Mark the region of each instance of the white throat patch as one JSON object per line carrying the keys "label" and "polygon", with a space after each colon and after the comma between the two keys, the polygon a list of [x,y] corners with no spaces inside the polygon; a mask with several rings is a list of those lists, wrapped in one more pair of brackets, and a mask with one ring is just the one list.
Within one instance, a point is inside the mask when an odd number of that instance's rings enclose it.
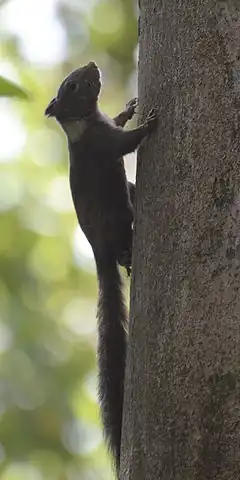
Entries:
{"label": "white throat patch", "polygon": [[87,121],[83,119],[79,120],[67,121],[62,123],[62,127],[64,130],[70,142],[74,142],[79,141],[87,127]]}

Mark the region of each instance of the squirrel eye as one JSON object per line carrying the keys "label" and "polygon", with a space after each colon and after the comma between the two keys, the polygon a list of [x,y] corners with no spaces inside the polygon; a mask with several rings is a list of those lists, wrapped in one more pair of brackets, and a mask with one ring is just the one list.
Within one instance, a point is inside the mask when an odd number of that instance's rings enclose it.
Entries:
{"label": "squirrel eye", "polygon": [[70,82],[67,86],[68,91],[76,92],[78,89],[78,84],[74,82]]}

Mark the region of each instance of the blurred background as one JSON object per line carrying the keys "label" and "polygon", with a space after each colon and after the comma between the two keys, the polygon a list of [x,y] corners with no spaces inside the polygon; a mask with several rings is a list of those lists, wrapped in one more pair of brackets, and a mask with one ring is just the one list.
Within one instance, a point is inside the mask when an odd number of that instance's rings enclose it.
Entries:
{"label": "blurred background", "polygon": [[[97,282],[91,249],[77,225],[68,184],[68,157],[65,137],[54,120],[44,118],[44,110],[63,78],[73,69],[93,59],[100,66],[104,86],[100,101],[100,109],[113,116],[136,94],[137,30],[137,3],[132,0],[0,0],[0,251],[0,480],[75,480],[112,479],[111,463],[103,443],[97,402],[96,341],[96,322]],[[126,158],[129,179],[134,179],[134,158]]]}

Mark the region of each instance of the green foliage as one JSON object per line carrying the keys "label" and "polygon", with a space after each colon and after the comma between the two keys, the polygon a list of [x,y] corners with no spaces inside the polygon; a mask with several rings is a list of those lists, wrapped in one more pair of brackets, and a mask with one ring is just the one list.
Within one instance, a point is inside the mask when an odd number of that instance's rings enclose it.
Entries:
{"label": "green foliage", "polygon": [[[136,37],[136,21],[131,0],[100,1],[89,2],[88,8],[81,2],[58,2],[58,15],[67,38],[67,58],[52,65],[37,65],[24,57],[18,37],[9,32],[0,33],[0,49],[1,61],[11,66],[22,88],[0,76],[0,96],[17,97],[26,100],[30,96],[31,102],[1,99],[3,111],[11,114],[13,121],[17,120],[24,134],[24,140],[17,153],[5,156],[0,150],[1,173],[0,180],[0,380],[0,478],[4,480],[42,479],[61,480],[112,478],[110,464],[102,439],[98,408],[96,404],[96,322],[95,318],[97,287],[94,264],[76,249],[77,224],[68,185],[68,172],[66,140],[55,121],[44,118],[44,110],[64,75],[74,68],[90,60],[96,60],[103,73],[105,90],[101,98],[102,107],[110,114],[115,112],[131,97],[135,95],[134,84]],[[8,135],[9,148],[17,142],[14,128]]]}
{"label": "green foliage", "polygon": [[26,99],[28,98],[28,94],[24,90],[14,83],[9,80],[8,80],[2,76],[0,76],[0,96],[9,97],[16,97],[24,99]]}

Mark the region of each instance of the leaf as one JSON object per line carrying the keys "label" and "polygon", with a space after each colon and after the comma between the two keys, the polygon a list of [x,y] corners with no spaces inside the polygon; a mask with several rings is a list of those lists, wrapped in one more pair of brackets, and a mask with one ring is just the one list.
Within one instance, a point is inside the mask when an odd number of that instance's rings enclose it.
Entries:
{"label": "leaf", "polygon": [[26,91],[22,89],[22,88],[11,81],[5,78],[0,75],[0,98],[1,96],[8,97],[17,97],[23,99],[28,99],[29,97]]}

